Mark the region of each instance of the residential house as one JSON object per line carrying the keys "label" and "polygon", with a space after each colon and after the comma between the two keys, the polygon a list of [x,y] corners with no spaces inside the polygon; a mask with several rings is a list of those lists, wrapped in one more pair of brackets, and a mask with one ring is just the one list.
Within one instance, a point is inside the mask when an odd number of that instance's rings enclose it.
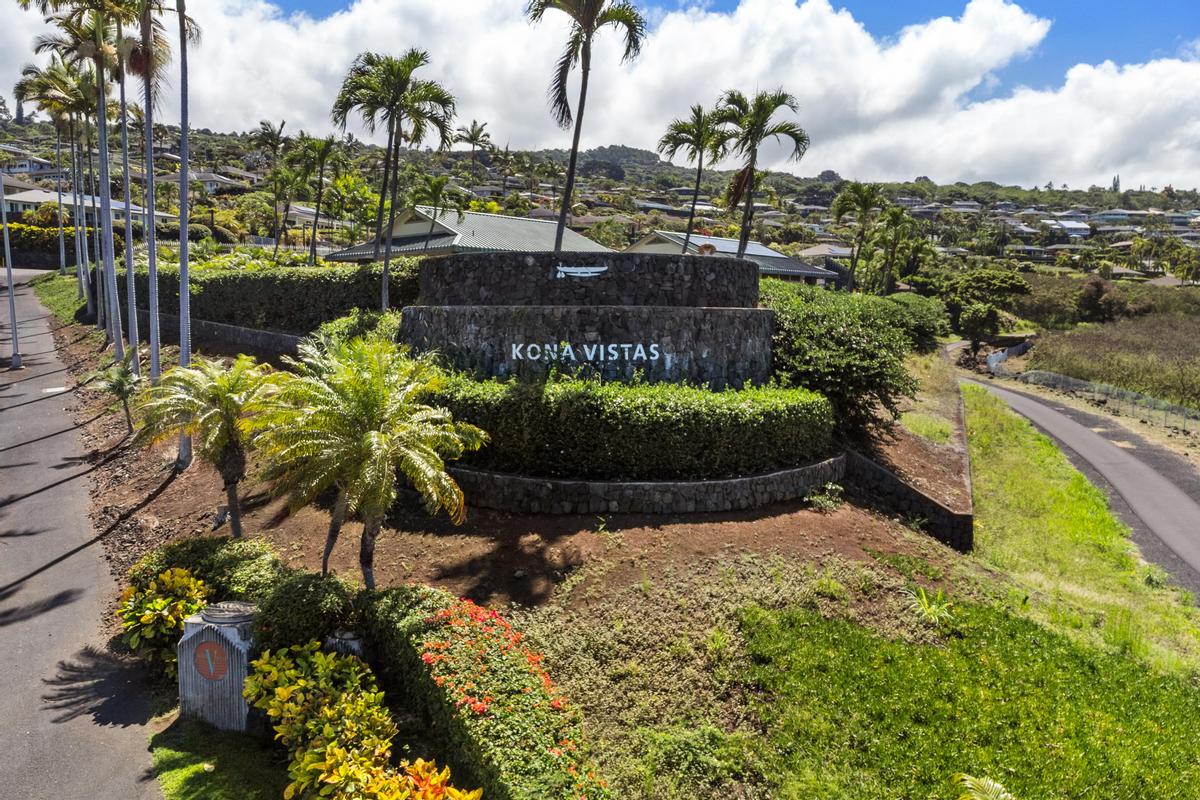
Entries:
{"label": "residential house", "polygon": [[850,258],[853,252],[851,247],[837,243],[820,243],[798,251],[798,257],[804,259],[843,258]]}
{"label": "residential house", "polygon": [[[191,172],[189,179],[189,187],[197,188],[201,185],[209,194],[225,189],[246,189],[247,185],[222,175],[211,172]],[[180,184],[180,176],[178,172],[156,176],[155,181],[159,184]]]}
{"label": "residential house", "polygon": [[[33,211],[45,203],[58,204],[57,192],[40,189],[35,189],[5,195],[4,201],[8,215]],[[93,226],[98,218],[101,199],[84,194],[83,199],[84,218],[87,226]],[[123,199],[112,198],[112,216],[114,224],[123,224],[125,217],[125,204]],[[146,210],[134,203],[130,208],[135,221],[143,219],[146,215]],[[156,223],[176,219],[174,215],[156,211],[154,216]],[[63,202],[70,214],[71,211],[72,195],[64,192]]]}
{"label": "residential house", "polygon": [[[760,275],[823,286],[836,284],[838,279],[837,273],[785,255],[758,242],[750,241],[747,246],[744,258],[758,264]],[[623,252],[660,253],[681,253],[686,234],[679,232],[657,230],[650,233],[629,247]],[[737,239],[693,234],[689,239],[688,252],[694,254],[708,254],[728,256],[736,255],[739,243]]]}
{"label": "residential house", "polygon": [[[475,212],[434,211],[430,206],[417,206],[398,214],[390,234],[393,255],[440,255],[469,252],[527,251],[546,252],[554,250],[556,222]],[[331,254],[325,258],[331,261],[354,262],[370,262],[374,260],[375,241],[373,240]],[[578,252],[612,252],[605,247],[568,228],[564,233],[563,250]]]}
{"label": "residential house", "polygon": [[61,174],[67,174],[67,169],[57,167],[53,161],[36,157],[24,149],[9,144],[0,144],[0,172],[10,175],[26,175],[34,179],[55,178]]}

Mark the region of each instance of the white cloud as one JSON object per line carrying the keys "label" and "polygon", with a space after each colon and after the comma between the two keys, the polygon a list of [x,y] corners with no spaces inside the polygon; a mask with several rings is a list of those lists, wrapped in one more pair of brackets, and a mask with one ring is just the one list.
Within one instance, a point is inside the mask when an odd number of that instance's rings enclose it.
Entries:
{"label": "white cloud", "polygon": [[[1007,0],[969,0],[960,15],[917,22],[885,40],[873,37],[850,13],[822,0],[743,0],[733,12],[714,12],[705,3],[661,4],[649,16],[654,26],[638,61],[620,64],[620,37],[610,30],[602,34],[595,56],[584,134],[585,146],[613,143],[652,147],[666,123],[696,101],[712,103],[723,88],[787,88],[801,100],[799,119],[814,143],[801,165],[783,165],[779,149],[765,153],[767,162],[807,175],[828,168],[860,178],[905,179],[922,173],[941,181],[986,179],[1023,183],[1105,183],[1118,171],[1127,185],[1200,185],[1200,63],[1193,49],[1176,58],[1131,65],[1077,65],[1055,89],[1039,90],[998,86],[996,72],[1039,47],[1051,25]],[[248,130],[260,119],[288,119],[288,129],[327,130],[329,105],[347,65],[361,49],[397,52],[414,45],[429,50],[434,61],[427,74],[446,83],[458,95],[460,117],[487,120],[496,141],[519,147],[567,146],[570,136],[552,125],[544,91],[563,39],[564,24],[551,16],[536,29],[523,21],[521,0],[361,0],[324,20],[284,15],[268,0],[206,0],[190,9],[204,27],[204,42],[190,54],[192,124],[219,130]],[[0,75],[14,79],[38,22],[7,3],[0,10]],[[177,117],[176,88],[170,87],[163,106],[167,118]],[[982,86],[992,99],[975,102],[970,94]]]}

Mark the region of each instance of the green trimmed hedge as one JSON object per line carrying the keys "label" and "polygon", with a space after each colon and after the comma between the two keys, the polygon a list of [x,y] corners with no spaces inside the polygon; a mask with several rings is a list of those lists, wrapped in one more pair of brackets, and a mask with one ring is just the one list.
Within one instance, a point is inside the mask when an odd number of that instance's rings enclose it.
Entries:
{"label": "green trimmed hedge", "polygon": [[483,380],[454,374],[435,393],[430,402],[448,408],[456,418],[482,427],[492,437],[489,446],[465,458],[463,463],[481,468],[536,476],[610,480],[716,479],[761,473],[807,463],[828,453],[834,422],[830,403],[820,395],[804,389],[751,388],[718,392],[671,384],[621,384],[579,379],[553,379],[542,384]]}
{"label": "green trimmed hedge", "polygon": [[362,615],[365,632],[375,655],[375,668],[389,691],[403,695],[411,705],[422,710],[435,736],[457,756],[452,762],[456,779],[480,787],[488,800],[598,800],[611,796],[595,772],[581,744],[581,715],[565,698],[542,666],[542,656],[522,644],[522,635],[497,613],[429,586],[406,586],[366,595]]}
{"label": "green trimmed hedge", "polygon": [[[324,323],[346,315],[356,308],[378,308],[383,270],[380,265],[364,266],[288,267],[265,269],[198,269],[190,275],[192,316],[196,319],[251,328],[299,334],[309,333]],[[413,303],[417,295],[417,272],[415,259],[394,263],[391,269],[390,301],[397,308]],[[178,314],[179,271],[177,266],[159,265],[159,305],[161,313]],[[140,268],[135,274],[138,297],[143,304],[148,296],[148,274]]]}
{"label": "green trimmed hedge", "polygon": [[[59,267],[58,228],[33,226],[15,222],[9,222],[10,246],[13,253],[14,266],[37,268],[55,268]],[[66,258],[68,269],[73,269],[75,261],[75,227],[65,226],[63,232]],[[119,229],[114,234],[114,255],[118,257],[124,253],[124,241]],[[89,254],[92,249],[94,231],[91,227],[83,229],[87,235]],[[0,250],[0,262],[3,255]]]}

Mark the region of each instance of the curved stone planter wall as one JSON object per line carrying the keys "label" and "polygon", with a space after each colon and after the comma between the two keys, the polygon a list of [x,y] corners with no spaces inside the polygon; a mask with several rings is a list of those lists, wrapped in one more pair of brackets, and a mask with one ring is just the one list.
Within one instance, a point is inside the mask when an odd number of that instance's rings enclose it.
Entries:
{"label": "curved stone planter wall", "polygon": [[425,260],[420,270],[420,304],[432,306],[502,306],[523,305],[548,306],[595,305],[605,306],[677,306],[754,308],[759,304],[758,270],[754,262],[723,257],[706,257],[687,255],[597,253],[522,253],[502,252],[457,255]]}
{"label": "curved stone planter wall", "polygon": [[472,505],[515,513],[580,514],[619,513],[669,514],[744,510],[804,497],[813,489],[842,479],[845,469],[845,455],[838,455],[823,462],[761,475],[726,480],[629,482],[583,481],[537,478],[463,468],[449,469]]}

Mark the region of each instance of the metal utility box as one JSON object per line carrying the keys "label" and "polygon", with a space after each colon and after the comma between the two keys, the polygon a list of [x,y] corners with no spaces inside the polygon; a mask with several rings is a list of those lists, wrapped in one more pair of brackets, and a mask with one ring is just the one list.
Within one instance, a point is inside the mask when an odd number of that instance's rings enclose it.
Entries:
{"label": "metal utility box", "polygon": [[184,633],[177,647],[180,712],[182,716],[198,718],[222,730],[245,732],[248,728],[249,706],[243,696],[244,682],[249,670],[250,653],[252,648],[252,624],[256,609],[253,604],[234,601],[213,604],[185,620]]}

